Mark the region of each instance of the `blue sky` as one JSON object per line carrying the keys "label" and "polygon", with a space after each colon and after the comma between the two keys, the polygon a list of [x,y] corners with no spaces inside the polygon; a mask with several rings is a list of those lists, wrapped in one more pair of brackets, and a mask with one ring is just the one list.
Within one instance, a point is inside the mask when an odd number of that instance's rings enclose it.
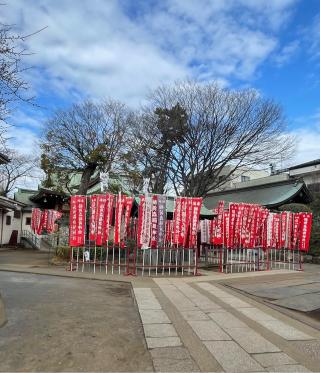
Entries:
{"label": "blue sky", "polygon": [[164,0],[160,1],[136,0],[81,0],[35,0],[27,2],[20,0],[12,0],[1,8],[0,22],[16,24],[16,30],[25,34],[46,27],[43,31],[27,40],[28,49],[35,53],[25,59],[27,64],[35,67],[26,74],[40,107],[36,108],[20,104],[10,119],[15,126],[10,129],[11,145],[26,153],[35,153],[42,124],[54,110],[65,107],[86,97],[101,99],[110,96],[124,101],[129,105],[138,106],[148,90],[160,84],[191,77],[203,82],[217,80],[224,86],[232,88],[255,88],[264,96],[274,99],[282,105],[288,121],[288,131],[297,137],[296,157],[289,162],[294,163],[319,158],[320,122],[320,0]]}

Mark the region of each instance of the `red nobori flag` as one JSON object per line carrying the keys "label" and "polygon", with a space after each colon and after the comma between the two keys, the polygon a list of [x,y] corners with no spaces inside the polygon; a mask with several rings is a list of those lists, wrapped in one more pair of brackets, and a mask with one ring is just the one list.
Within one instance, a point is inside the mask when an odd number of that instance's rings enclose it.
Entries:
{"label": "red nobori flag", "polygon": [[260,234],[260,244],[264,250],[268,248],[267,240],[268,232],[268,223],[269,211],[266,209],[262,209],[264,210],[260,210],[259,215],[260,216],[259,221],[260,221],[259,224],[258,231]]}
{"label": "red nobori flag", "polygon": [[234,244],[238,246],[239,247],[241,247],[241,240],[242,228],[244,209],[244,205],[243,203],[239,203],[238,206],[238,210],[235,224],[234,233]]}
{"label": "red nobori flag", "polygon": [[181,198],[181,226],[179,238],[179,242],[178,240],[179,245],[184,246],[187,240],[188,224],[189,223],[188,220],[189,213],[188,208],[188,198]]}
{"label": "red nobori flag", "polygon": [[234,246],[235,229],[235,225],[238,213],[239,207],[240,206],[236,203],[230,203],[229,208],[229,227],[228,246],[229,248],[233,248]]}
{"label": "red nobori flag", "polygon": [[281,212],[280,217],[281,217],[280,224],[280,242],[279,246],[282,248],[287,248],[287,227],[288,221],[287,223],[288,217],[287,212]]}
{"label": "red nobori flag", "polygon": [[86,212],[86,196],[79,196],[78,203],[78,246],[83,246],[85,243],[85,232]]}
{"label": "red nobori flag", "polygon": [[202,198],[192,198],[192,206],[190,220],[190,230],[189,247],[195,247],[197,243],[197,235],[199,223],[200,213],[202,201]]}
{"label": "red nobori flag", "polygon": [[222,245],[223,241],[223,223],[224,205],[224,201],[219,201],[217,211],[217,219],[216,223],[214,236],[213,240],[213,244],[218,245]]}
{"label": "red nobori flag", "polygon": [[97,195],[92,195],[90,198],[90,208],[89,227],[89,240],[91,241],[95,241],[96,239],[96,225],[97,217],[96,219],[97,207]]}
{"label": "red nobori flag", "polygon": [[213,243],[214,245],[216,230],[217,220],[218,219],[214,218],[211,220],[210,227],[210,239],[211,237],[210,243]]}
{"label": "red nobori flag", "polygon": [[165,238],[166,220],[166,196],[164,195],[158,195],[158,222],[158,246],[163,246],[165,242]]}
{"label": "red nobori flag", "polygon": [[103,227],[103,237],[102,244],[108,244],[109,237],[110,233],[110,228],[112,221],[113,215],[113,211],[114,195],[112,194],[106,194],[106,201],[104,218]]}
{"label": "red nobori flag", "polygon": [[43,230],[47,230],[48,218],[48,210],[46,209],[41,212],[41,221],[39,229],[39,234],[41,234]]}
{"label": "red nobori flag", "polygon": [[70,201],[70,223],[69,246],[83,246],[85,242],[85,226],[86,204],[86,196],[71,196]]}
{"label": "red nobori flag", "polygon": [[245,245],[247,233],[246,231],[248,219],[249,212],[250,206],[249,204],[243,204],[243,208],[241,225],[240,232],[240,241],[241,245]]}
{"label": "red nobori flag", "polygon": [[103,243],[104,234],[105,222],[105,217],[106,213],[105,213],[107,201],[107,196],[105,195],[97,195],[96,206],[96,237],[95,241],[97,246],[101,246]]}
{"label": "red nobori flag", "polygon": [[229,211],[225,211],[223,217],[224,221],[223,226],[223,243],[224,247],[228,247],[227,246],[229,239],[228,240],[229,234]]}
{"label": "red nobori flag", "polygon": [[182,202],[182,198],[176,198],[175,203],[175,205],[173,217],[173,234],[172,243],[178,245],[182,227],[181,218]]}
{"label": "red nobori flag", "polygon": [[288,216],[287,233],[287,247],[288,249],[292,249],[292,241],[293,223],[293,214],[292,212],[288,212]]}
{"label": "red nobori flag", "polygon": [[280,233],[281,223],[280,225],[281,219],[280,221],[281,217],[280,214],[276,213],[275,213],[271,216],[273,216],[272,229],[272,247],[277,248],[277,250],[280,246]]}
{"label": "red nobori flag", "polygon": [[187,247],[189,243],[189,236],[190,219],[192,212],[192,198],[182,198],[181,201],[181,227],[179,239],[179,245],[184,246],[182,247]]}
{"label": "red nobori flag", "polygon": [[307,252],[309,249],[309,244],[311,232],[312,222],[312,213],[300,213],[300,225],[299,246],[299,250]]}
{"label": "red nobori flag", "polygon": [[78,208],[77,204],[78,196],[71,196],[70,199],[70,207],[69,228],[69,246],[77,246],[78,244],[77,229],[78,219],[78,215],[77,208]]}
{"label": "red nobori flag", "polygon": [[58,211],[50,209],[48,211],[48,216],[47,225],[46,229],[48,233],[53,233],[55,229],[55,221],[61,218],[62,217],[62,213]]}
{"label": "red nobori flag", "polygon": [[115,219],[114,241],[114,242],[116,245],[120,244],[121,234],[121,228],[123,211],[126,197],[122,195],[120,192],[116,199]]}
{"label": "red nobori flag", "polygon": [[253,215],[250,227],[250,233],[248,245],[248,248],[254,248],[257,242],[258,237],[257,236],[257,228],[259,221],[259,207],[255,206],[254,205],[253,211]]}
{"label": "red nobori flag", "polygon": [[157,247],[158,237],[158,197],[157,195],[153,195],[152,198],[152,204],[151,223],[151,248],[155,248]]}
{"label": "red nobori flag", "polygon": [[126,197],[125,202],[125,208],[124,227],[124,231],[127,236],[128,234],[129,227],[131,212],[133,204],[133,197]]}
{"label": "red nobori flag", "polygon": [[244,247],[249,248],[250,248],[251,237],[251,233],[254,237],[255,229],[255,219],[256,205],[252,204],[249,207],[248,217],[246,229],[246,235]]}
{"label": "red nobori flag", "polygon": [[294,213],[293,220],[293,225],[292,242],[292,249],[297,249],[297,244],[299,235],[300,221],[300,214],[298,213]]}
{"label": "red nobori flag", "polygon": [[41,210],[37,208],[33,208],[35,209],[32,209],[31,227],[33,231],[37,234],[39,234],[38,232],[40,227],[41,221]]}

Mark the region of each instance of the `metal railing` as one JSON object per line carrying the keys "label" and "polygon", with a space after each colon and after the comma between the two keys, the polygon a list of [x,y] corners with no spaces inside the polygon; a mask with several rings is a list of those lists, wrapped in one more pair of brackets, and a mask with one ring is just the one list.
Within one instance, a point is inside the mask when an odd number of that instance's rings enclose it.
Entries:
{"label": "metal railing", "polygon": [[25,238],[34,246],[39,249],[41,249],[41,239],[42,237],[35,234],[31,231],[27,230],[22,230],[21,237],[21,238]]}

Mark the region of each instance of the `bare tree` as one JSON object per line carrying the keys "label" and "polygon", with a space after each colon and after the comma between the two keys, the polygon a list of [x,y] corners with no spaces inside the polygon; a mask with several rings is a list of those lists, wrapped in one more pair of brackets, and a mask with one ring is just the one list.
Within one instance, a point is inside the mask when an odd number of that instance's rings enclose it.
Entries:
{"label": "bare tree", "polygon": [[[285,133],[285,122],[281,107],[272,101],[262,97],[254,90],[242,90],[238,91],[223,89],[213,82],[205,85],[189,81],[185,81],[169,86],[162,86],[156,89],[149,97],[149,111],[154,111],[157,107],[167,111],[179,104],[186,114],[186,128],[180,141],[175,141],[170,152],[170,160],[165,167],[171,185],[178,195],[195,196],[204,196],[211,190],[222,185],[240,168],[247,168],[267,166],[271,162],[276,162],[287,158],[291,154],[293,143],[292,138]],[[228,174],[223,173],[227,165],[230,166]],[[150,131],[145,125],[145,132]],[[147,150],[148,144],[145,144]]]}
{"label": "bare tree", "polygon": [[29,86],[23,76],[24,73],[27,68],[23,64],[24,57],[30,54],[24,46],[25,44],[25,40],[32,35],[21,35],[13,33],[13,26],[0,23],[0,138],[1,144],[3,147],[6,139],[5,134],[8,126],[7,119],[16,101],[33,102],[33,98],[28,94]]}
{"label": "bare tree", "polygon": [[7,155],[11,161],[9,163],[0,165],[0,191],[1,195],[7,196],[11,192],[12,192],[17,185],[17,183],[26,178],[38,178],[35,172],[37,161],[36,159],[30,156],[24,155],[12,150],[8,151]]}
{"label": "bare tree", "polygon": [[73,105],[70,109],[56,112],[54,116],[45,124],[43,140],[41,146],[43,151],[42,160],[42,167],[49,177],[51,173],[54,173],[62,169],[72,172],[81,172],[82,176],[78,194],[86,194],[89,184],[91,176],[98,170],[110,171],[120,163],[120,159],[125,145],[125,129],[130,126],[131,114],[124,104],[112,100],[108,100],[100,104],[89,101],[77,105]]}
{"label": "bare tree", "polygon": [[129,144],[129,151],[127,152],[123,168],[130,178],[140,180],[144,177],[150,178],[149,190],[154,193],[158,193],[162,194],[166,192],[168,183],[171,155],[176,144],[184,140],[184,136],[186,129],[186,114],[184,109],[178,104],[170,108],[156,108],[150,111],[147,107],[140,113],[136,115],[131,128],[131,138]]}

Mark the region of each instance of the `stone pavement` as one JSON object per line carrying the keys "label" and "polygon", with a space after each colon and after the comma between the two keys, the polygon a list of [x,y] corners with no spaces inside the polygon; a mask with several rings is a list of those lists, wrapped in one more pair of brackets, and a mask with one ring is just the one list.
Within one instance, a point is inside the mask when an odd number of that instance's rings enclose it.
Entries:
{"label": "stone pavement", "polygon": [[148,287],[134,286],[134,291],[148,346],[154,361],[156,371],[206,371],[251,372],[265,371],[276,372],[298,372],[319,371],[320,363],[319,353],[307,354],[310,346],[319,346],[320,338],[319,332],[255,301],[202,277],[200,282],[198,278],[187,282],[183,279],[171,278],[154,278],[154,283]]}
{"label": "stone pavement", "polygon": [[[320,371],[320,335],[319,331],[260,302],[238,290],[243,290],[245,286],[252,289],[265,290],[274,283],[278,284],[274,290],[281,294],[281,289],[295,284],[310,294],[316,293],[316,277],[310,282],[310,275],[304,273],[280,270],[272,272],[223,274],[201,271],[203,275],[198,277],[164,278],[135,277],[75,272],[66,272],[64,268],[26,265],[22,263],[8,263],[0,265],[0,270],[46,274],[57,276],[113,281],[131,282],[137,308],[139,312],[147,347],[153,360],[153,366],[156,371],[184,371],[219,372],[270,371],[285,372]],[[290,298],[306,294],[289,288]],[[259,284],[264,284],[264,289],[258,289]],[[221,281],[229,285],[223,286]],[[230,283],[235,287],[230,289]],[[241,284],[236,291],[237,284]]]}

